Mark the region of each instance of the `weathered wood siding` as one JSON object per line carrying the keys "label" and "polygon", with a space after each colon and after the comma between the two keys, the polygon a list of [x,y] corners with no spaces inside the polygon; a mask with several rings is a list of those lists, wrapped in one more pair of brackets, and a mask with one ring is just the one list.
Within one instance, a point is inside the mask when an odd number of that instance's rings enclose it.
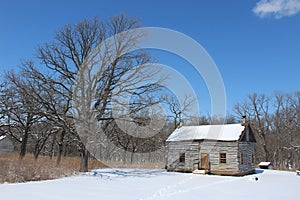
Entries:
{"label": "weathered wood siding", "polygon": [[[239,173],[239,166],[237,154],[238,150],[238,142],[234,142],[214,141],[205,141],[201,143],[200,149],[200,153],[209,153],[210,168],[210,172],[214,174],[234,175]],[[220,163],[220,153],[226,153],[226,163]]]}
{"label": "weathered wood siding", "polygon": [[[201,166],[201,158],[200,160],[201,153],[207,153],[209,157],[209,165],[210,173],[214,174],[227,175],[243,175],[255,172],[255,166],[252,162],[252,156],[254,153],[254,143],[250,142],[224,141],[182,141],[178,142],[167,142],[167,171],[176,171],[191,172],[195,169]],[[226,163],[220,163],[220,153],[226,153]],[[179,162],[179,158],[181,153],[185,153],[185,162]],[[241,164],[241,153],[243,153],[243,164]]]}
{"label": "weathered wood siding", "polygon": [[[253,173],[255,172],[255,163],[252,162],[252,157],[254,154],[255,150],[254,143],[250,142],[239,142],[239,161],[239,169],[240,173],[244,174]],[[241,158],[241,153],[243,153],[243,163],[242,165]]]}
{"label": "weathered wood siding", "polygon": [[[199,162],[199,142],[187,141],[181,141],[179,142],[168,142],[167,145],[167,170],[170,171],[177,171],[192,172],[194,169],[194,164],[198,164]],[[179,157],[181,153],[185,153],[185,160],[184,164],[179,162]]]}
{"label": "weathered wood siding", "polygon": [[12,141],[7,137],[1,140],[0,141],[0,154],[2,154],[9,153],[14,151],[14,145]]}

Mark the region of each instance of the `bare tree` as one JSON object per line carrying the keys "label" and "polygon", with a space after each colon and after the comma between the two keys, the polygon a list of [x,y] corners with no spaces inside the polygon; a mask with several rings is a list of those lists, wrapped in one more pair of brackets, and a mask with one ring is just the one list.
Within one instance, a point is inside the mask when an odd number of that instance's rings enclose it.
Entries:
{"label": "bare tree", "polygon": [[[136,41],[144,35],[125,34],[121,34],[117,37],[113,46],[107,44],[105,40],[109,37],[119,33],[140,27],[139,21],[133,18],[129,18],[123,15],[119,15],[107,21],[103,21],[97,18],[90,20],[84,20],[83,22],[73,25],[68,25],[61,29],[55,36],[55,40],[42,46],[38,50],[38,59],[42,64],[42,66],[37,66],[32,62],[24,63],[24,73],[28,75],[32,83],[31,88],[35,90],[33,96],[43,107],[45,117],[61,128],[58,147],[58,164],[63,150],[63,144],[67,138],[73,138],[77,146],[82,158],[81,170],[85,172],[88,168],[88,161],[89,153],[85,146],[86,139],[78,135],[78,127],[82,126],[82,130],[85,130],[87,135],[91,134],[95,131],[94,121],[89,121],[85,119],[96,119],[100,124],[112,118],[111,114],[112,110],[111,104],[113,96],[117,96],[137,94],[145,94],[159,89],[159,84],[155,83],[146,85],[140,85],[145,80],[150,80],[158,71],[146,65],[151,59],[148,54],[141,51],[129,52],[136,45]],[[80,118],[76,120],[77,129],[75,129],[74,116],[79,111],[85,111],[80,113]],[[75,101],[79,101],[79,107],[72,107],[71,103]],[[98,52],[100,43],[104,46],[104,51]],[[121,104],[124,102],[118,102],[118,98],[114,98],[115,103]],[[75,137],[66,137],[71,134]]]}
{"label": "bare tree", "polygon": [[272,141],[271,145],[273,153],[273,159],[276,164],[281,167],[289,168],[291,167],[295,167],[299,168],[299,152],[300,148],[299,127],[299,93],[289,94],[277,93],[275,96],[275,104],[276,110],[272,118],[273,124],[272,130],[274,133],[272,138],[270,138]]}
{"label": "bare tree", "polygon": [[255,131],[254,131],[260,139],[259,141],[259,145],[256,146],[259,148],[256,148],[258,152],[257,159],[264,160],[270,160],[270,157],[269,152],[267,146],[268,146],[267,141],[267,134],[270,133],[269,129],[271,125],[270,118],[269,108],[270,104],[270,98],[263,94],[257,95],[259,94],[254,93],[254,94],[248,96],[247,100],[242,104],[237,104],[234,106],[234,110],[239,116],[244,116],[244,115],[251,121],[252,127]]}
{"label": "bare tree", "polygon": [[44,120],[34,125],[31,130],[31,138],[32,142],[33,152],[35,159],[37,159],[47,143],[50,136],[54,134],[57,134],[57,131],[55,127],[51,122],[47,120]]}
{"label": "bare tree", "polygon": [[300,158],[299,150],[300,152],[299,122],[300,100],[299,93],[289,94],[278,92],[274,95],[269,97],[263,94],[255,94],[248,96],[247,100],[242,104],[236,104],[234,108],[238,115],[247,115],[248,119],[249,119],[257,139],[256,152],[256,159],[262,161],[267,160],[272,161],[275,167],[288,169],[293,168],[299,168]]}
{"label": "bare tree", "polygon": [[171,115],[168,116],[173,119],[174,127],[174,129],[178,126],[180,122],[182,122],[184,116],[188,117],[188,114],[193,104],[196,100],[190,95],[185,95],[182,99],[178,99],[173,95],[167,94],[164,96],[164,100],[169,108]]}
{"label": "bare tree", "polygon": [[1,98],[3,106],[2,111],[5,117],[6,124],[10,125],[9,126],[9,134],[19,142],[21,143],[20,154],[20,158],[24,157],[26,153],[27,145],[32,126],[36,123],[41,119],[41,112],[39,104],[30,97],[29,83],[24,76],[20,76],[12,72],[6,74],[7,83],[4,94],[3,92]]}

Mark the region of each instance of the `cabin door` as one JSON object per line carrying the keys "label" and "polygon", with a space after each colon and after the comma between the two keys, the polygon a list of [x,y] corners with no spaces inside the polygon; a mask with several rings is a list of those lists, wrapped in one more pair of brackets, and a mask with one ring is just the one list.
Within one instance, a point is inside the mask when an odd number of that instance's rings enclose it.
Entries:
{"label": "cabin door", "polygon": [[201,153],[201,164],[200,162],[201,168],[199,169],[209,170],[209,157],[208,153]]}

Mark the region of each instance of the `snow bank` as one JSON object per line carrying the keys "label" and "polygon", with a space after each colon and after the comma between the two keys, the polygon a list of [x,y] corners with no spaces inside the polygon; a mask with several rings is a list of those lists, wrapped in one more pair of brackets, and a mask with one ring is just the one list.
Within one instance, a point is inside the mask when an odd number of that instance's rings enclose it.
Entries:
{"label": "snow bank", "polygon": [[[184,173],[171,173],[164,170],[115,169],[101,169],[71,177],[54,180],[13,184],[0,184],[0,198],[14,200],[14,199],[31,200],[49,199],[63,200],[67,199],[78,200],[100,199],[119,200],[131,200],[135,199],[144,200],[149,200],[153,199],[157,200],[198,199],[240,199],[246,200],[261,199],[279,199],[299,199],[298,190],[300,183],[300,176],[295,175],[295,173],[269,170],[259,170],[259,174],[241,177],[215,176],[209,175],[200,175]],[[253,181],[256,176],[258,181]]]}

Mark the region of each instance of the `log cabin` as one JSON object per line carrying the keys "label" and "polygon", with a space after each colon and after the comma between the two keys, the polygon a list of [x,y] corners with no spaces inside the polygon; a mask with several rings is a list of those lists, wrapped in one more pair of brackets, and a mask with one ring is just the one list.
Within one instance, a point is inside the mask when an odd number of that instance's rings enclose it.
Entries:
{"label": "log cabin", "polygon": [[205,173],[224,175],[235,175],[240,176],[248,174],[255,173],[255,166],[254,159],[255,145],[256,141],[252,130],[250,124],[246,123],[246,118],[244,117],[241,124],[208,125],[194,126],[179,126],[168,138],[166,142],[167,156],[167,162],[166,167],[168,171],[187,172],[192,172],[201,171]]}

